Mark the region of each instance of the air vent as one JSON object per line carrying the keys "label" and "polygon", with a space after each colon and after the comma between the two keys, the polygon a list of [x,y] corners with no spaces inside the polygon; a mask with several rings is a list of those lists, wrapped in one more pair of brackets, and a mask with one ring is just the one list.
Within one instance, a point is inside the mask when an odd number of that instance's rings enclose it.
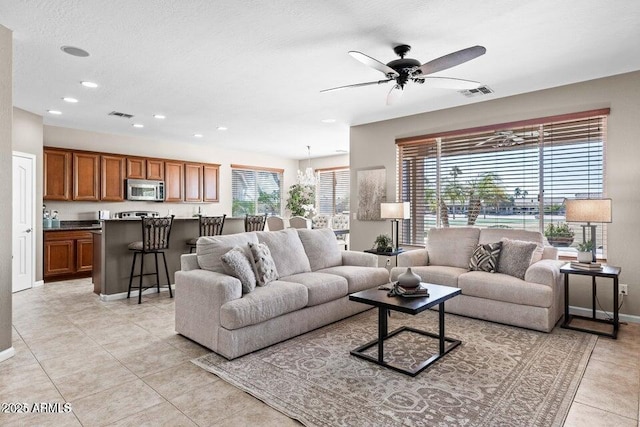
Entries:
{"label": "air vent", "polygon": [[134,117],[133,115],[125,113],[114,111],[113,111],[108,114],[108,115],[113,116],[122,117],[120,118],[130,119]]}
{"label": "air vent", "polygon": [[477,88],[467,90],[463,90],[459,92],[461,93],[467,97],[473,97],[491,94],[495,92],[489,87],[485,85],[486,86],[481,86]]}

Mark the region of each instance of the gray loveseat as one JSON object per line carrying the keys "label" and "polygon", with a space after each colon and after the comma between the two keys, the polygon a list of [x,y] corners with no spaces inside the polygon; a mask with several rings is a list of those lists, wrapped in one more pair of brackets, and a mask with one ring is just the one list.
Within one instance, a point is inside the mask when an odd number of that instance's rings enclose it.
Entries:
{"label": "gray loveseat", "polygon": [[[409,267],[426,282],[461,288],[462,294],[445,303],[445,311],[453,313],[547,332],[551,331],[563,313],[564,296],[559,268],[563,263],[557,260],[557,249],[544,245],[544,239],[541,233],[529,231],[510,229],[461,227],[461,228],[434,228],[429,231],[426,248],[408,251],[398,256],[398,267],[392,268],[391,275],[392,282]],[[469,261],[477,245],[498,242],[503,238],[536,243],[537,247],[527,265],[523,279],[499,272],[469,271]]]}
{"label": "gray loveseat", "polygon": [[[371,306],[349,301],[347,294],[389,283],[389,271],[377,267],[377,257],[371,254],[349,251],[341,251],[332,229],[287,229],[273,232],[266,231],[198,238],[196,254],[181,255],[181,270],[175,273],[175,325],[177,332],[205,346],[227,358],[232,359],[366,310]],[[245,247],[250,243],[264,243],[268,246],[276,266],[279,278],[265,286],[259,286],[249,293],[243,294],[240,280],[225,273],[221,257],[236,246]]]}

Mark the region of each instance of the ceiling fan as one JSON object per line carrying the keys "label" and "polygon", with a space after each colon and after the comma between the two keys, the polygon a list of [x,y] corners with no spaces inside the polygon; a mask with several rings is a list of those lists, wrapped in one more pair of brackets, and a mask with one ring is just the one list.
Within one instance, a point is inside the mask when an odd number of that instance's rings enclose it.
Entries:
{"label": "ceiling fan", "polygon": [[421,85],[427,81],[438,87],[453,89],[471,89],[479,87],[481,83],[474,81],[454,78],[429,76],[431,74],[451,68],[478,57],[486,53],[486,48],[477,45],[448,54],[423,64],[415,59],[405,57],[412,47],[404,44],[393,48],[395,52],[400,58],[385,64],[363,53],[356,51],[350,51],[349,54],[358,61],[383,73],[386,79],[343,86],[322,90],[321,93],[350,88],[382,84],[392,81],[396,82],[387,96],[387,105],[393,104],[402,94],[404,87],[410,80]]}
{"label": "ceiling fan", "polygon": [[496,147],[511,146],[520,144],[525,142],[525,138],[537,138],[540,134],[538,130],[516,133],[510,130],[506,131],[496,131],[494,135],[481,142],[477,143],[476,146],[480,146],[486,143],[493,142],[493,146]]}

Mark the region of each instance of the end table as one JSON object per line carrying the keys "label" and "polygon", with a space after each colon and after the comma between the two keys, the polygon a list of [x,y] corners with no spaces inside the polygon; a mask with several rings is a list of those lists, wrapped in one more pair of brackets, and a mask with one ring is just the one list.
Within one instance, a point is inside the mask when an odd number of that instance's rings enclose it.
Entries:
{"label": "end table", "polygon": [[[560,272],[564,274],[564,318],[561,327],[566,329],[570,329],[587,332],[609,337],[616,339],[619,326],[619,310],[618,305],[619,297],[619,275],[622,268],[608,265],[603,265],[601,269],[597,270],[585,270],[572,268],[570,263],[561,267]],[[592,316],[569,315],[569,275],[575,275],[590,276],[592,280]],[[613,320],[596,318],[596,277],[609,278],[613,280]],[[572,318],[577,318],[584,319],[600,323],[611,324],[613,329],[611,333],[590,329],[573,326],[570,323]]]}

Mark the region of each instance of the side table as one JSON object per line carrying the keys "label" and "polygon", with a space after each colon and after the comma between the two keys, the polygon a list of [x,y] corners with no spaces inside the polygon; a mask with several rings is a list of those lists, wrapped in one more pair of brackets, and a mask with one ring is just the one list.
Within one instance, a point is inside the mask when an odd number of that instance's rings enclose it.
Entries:
{"label": "side table", "polygon": [[[564,274],[564,318],[561,327],[564,328],[587,332],[609,337],[616,339],[619,326],[619,309],[618,304],[619,298],[619,275],[622,268],[603,264],[602,269],[596,270],[585,270],[572,268],[570,262],[561,268],[560,272]],[[579,275],[592,277],[592,316],[569,315],[569,275]],[[609,278],[613,280],[613,320],[596,318],[596,277]],[[569,325],[572,318],[584,319],[600,323],[604,323],[612,325],[612,331],[611,333]]]}
{"label": "side table", "polygon": [[372,249],[364,250],[364,252],[382,256],[392,257],[395,256],[396,260],[396,267],[397,265],[397,256],[405,251],[404,250],[403,248],[400,248],[396,250],[391,252],[379,252],[375,250]]}

